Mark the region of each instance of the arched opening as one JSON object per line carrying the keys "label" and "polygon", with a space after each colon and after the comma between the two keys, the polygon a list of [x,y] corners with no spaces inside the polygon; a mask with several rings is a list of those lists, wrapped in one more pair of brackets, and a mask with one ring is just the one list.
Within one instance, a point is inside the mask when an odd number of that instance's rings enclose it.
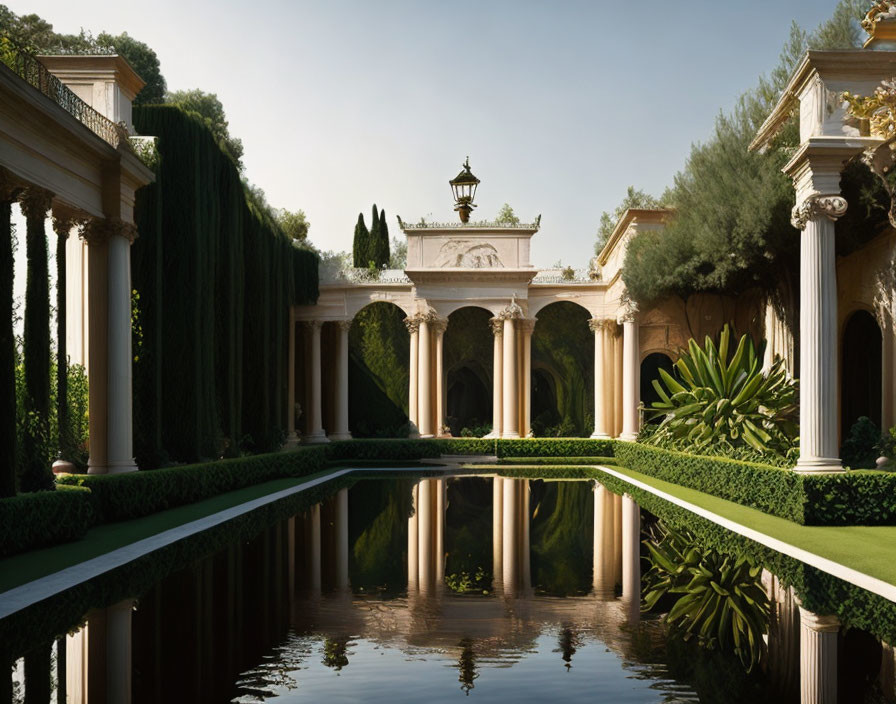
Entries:
{"label": "arched opening", "polygon": [[453,436],[482,436],[490,431],[492,422],[493,382],[493,337],[489,322],[492,315],[488,310],[476,307],[465,307],[450,313],[443,343],[443,363],[446,376],[446,404],[445,408],[446,422]]}
{"label": "arched opening", "polygon": [[[647,355],[641,363],[640,372],[640,397],[644,408],[650,409],[653,403],[660,400],[659,396],[652,382],[660,379],[660,369],[664,370],[670,374],[674,375],[674,363],[666,353],[656,352]],[[662,416],[653,419],[647,413],[645,416],[646,422],[658,423],[662,420]]]}
{"label": "arched opening", "polygon": [[[532,339],[532,369],[544,372],[538,377],[533,371],[531,423],[533,434],[537,436],[587,436],[593,431],[594,393],[594,333],[587,327],[591,314],[580,305],[565,300],[548,305],[539,311]],[[548,390],[553,390],[553,402],[550,398]],[[536,394],[541,399],[536,406]],[[553,408],[545,407],[552,402]]]}
{"label": "arched opening", "polygon": [[375,302],[362,309],[354,318],[349,334],[349,426],[354,437],[406,437],[408,433],[408,402],[410,337],[404,322],[405,312],[393,303]]}
{"label": "arched opening", "polygon": [[868,417],[879,429],[881,425],[882,397],[882,333],[874,317],[868,311],[858,310],[849,317],[843,331],[841,374],[841,436],[845,441],[854,423],[862,416]]}

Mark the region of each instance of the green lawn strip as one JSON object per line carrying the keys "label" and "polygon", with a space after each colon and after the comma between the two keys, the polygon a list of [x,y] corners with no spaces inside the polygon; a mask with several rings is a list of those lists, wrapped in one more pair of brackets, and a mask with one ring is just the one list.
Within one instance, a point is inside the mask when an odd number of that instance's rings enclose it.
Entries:
{"label": "green lawn strip", "polygon": [[613,467],[616,471],[638,481],[754,530],[891,584],[896,584],[896,526],[805,526],[729,501],[691,489],[672,484],[622,467]]}
{"label": "green lawn strip", "polygon": [[334,468],[302,477],[277,479],[223,494],[198,502],[174,508],[129,521],[103,524],[91,528],[81,540],[57,545],[12,556],[0,561],[0,593],[135,542],[201,518],[332,473]]}

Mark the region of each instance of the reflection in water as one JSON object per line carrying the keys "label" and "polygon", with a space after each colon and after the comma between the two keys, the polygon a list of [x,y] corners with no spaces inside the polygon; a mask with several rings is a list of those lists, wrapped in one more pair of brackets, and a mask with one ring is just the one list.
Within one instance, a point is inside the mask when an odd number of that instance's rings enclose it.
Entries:
{"label": "reflection in water", "polygon": [[[47,702],[62,689],[69,702],[113,702],[342,701],[447,701],[463,694],[492,700],[541,701],[548,699],[654,702],[698,701],[694,686],[710,701],[751,701],[759,690],[719,654],[706,655],[686,645],[666,642],[664,627],[656,617],[639,618],[640,512],[634,502],[585,481],[552,482],[470,476],[361,480],[305,511],[189,565],[130,599],[91,610],[59,649],[46,644],[20,659],[16,684],[30,701]],[[771,581],[767,588],[777,594],[768,652],[779,654],[769,673],[782,690],[793,689],[799,619],[790,591]]]}

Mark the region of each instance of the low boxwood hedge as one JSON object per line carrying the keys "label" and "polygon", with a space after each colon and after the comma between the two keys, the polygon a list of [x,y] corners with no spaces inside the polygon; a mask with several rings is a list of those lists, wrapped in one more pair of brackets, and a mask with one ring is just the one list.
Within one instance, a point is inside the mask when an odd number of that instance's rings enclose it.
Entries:
{"label": "low boxwood hedge", "polygon": [[357,439],[333,442],[326,445],[328,459],[332,461],[359,460],[406,460],[438,458],[443,454],[454,455],[495,455],[500,458],[510,457],[519,458],[544,457],[612,457],[614,453],[614,441],[585,438],[531,438],[509,439],[469,438],[440,438],[436,439]]}
{"label": "low boxwood hedge", "polygon": [[804,519],[806,525],[896,525],[896,475],[888,472],[856,470],[838,474],[801,475],[803,493],[805,497]]}
{"label": "low boxwood hedge", "polygon": [[616,465],[619,461],[614,457],[503,457],[498,460],[499,465],[557,466],[605,465],[612,466]]}
{"label": "low boxwood hedge", "polygon": [[206,499],[227,492],[279,478],[304,476],[324,469],[326,464],[325,448],[319,446],[299,448],[293,451],[265,454],[206,463],[112,475],[59,475],[57,484],[89,487],[100,521],[107,522],[127,520]]}
{"label": "low boxwood hedge", "polygon": [[501,439],[497,441],[497,457],[577,457],[614,456],[615,441],[610,439],[572,438],[525,438],[521,439]]}
{"label": "low boxwood hedge", "polygon": [[59,486],[56,491],[45,491],[20,494],[16,496],[0,499],[0,534],[3,538],[0,542],[0,558],[29,550],[78,539],[83,536],[96,519],[94,504],[89,489],[71,486]]}

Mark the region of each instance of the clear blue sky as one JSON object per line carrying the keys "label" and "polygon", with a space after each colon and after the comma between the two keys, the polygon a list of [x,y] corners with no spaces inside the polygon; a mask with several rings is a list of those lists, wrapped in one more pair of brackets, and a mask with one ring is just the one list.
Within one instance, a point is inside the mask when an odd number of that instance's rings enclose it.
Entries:
{"label": "clear blue sky", "polygon": [[567,1],[412,2],[405,0],[228,1],[156,0],[149,4],[113,3],[103,0],[4,0],[15,13],[37,12],[62,32],[126,32],[155,48],[171,90],[197,87],[217,94],[225,105],[232,133],[244,140],[246,173],[276,207],[306,210],[313,242],[324,249],[350,249],[352,230],[359,211],[369,212],[372,202],[386,208],[392,235],[399,234],[394,217],[454,220],[448,184],[467,155],[481,183],[476,217],[491,218],[506,201],[527,221],[542,213],[542,229],[533,242],[533,262],[546,267],[559,259],[576,266],[586,266],[601,211],[614,208],[630,183],[659,195],[684,163],[692,143],[708,138],[717,112],[731,108],[737,96],[773,67],[793,19],[808,30],[830,16],[837,0],[756,0],[738,3],[699,0],[677,2]]}

